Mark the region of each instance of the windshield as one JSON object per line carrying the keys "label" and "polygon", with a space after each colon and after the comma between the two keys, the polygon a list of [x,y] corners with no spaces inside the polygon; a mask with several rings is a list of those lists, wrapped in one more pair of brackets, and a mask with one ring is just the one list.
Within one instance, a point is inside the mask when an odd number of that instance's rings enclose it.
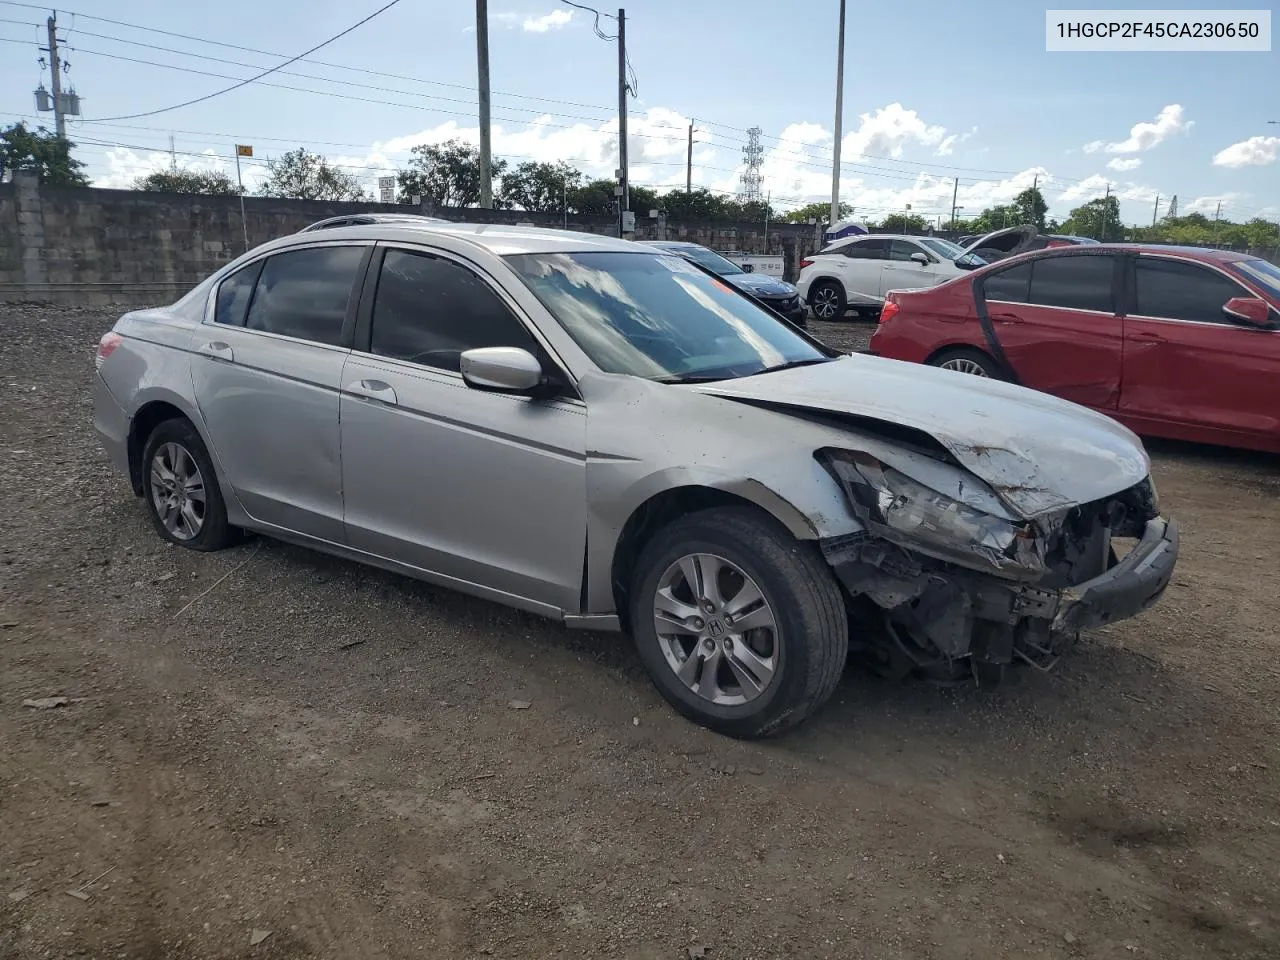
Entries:
{"label": "windshield", "polygon": [[1248,279],[1261,286],[1271,296],[1280,298],[1280,267],[1261,259],[1251,259],[1233,262],[1229,265],[1234,268]]}
{"label": "windshield", "polygon": [[826,360],[831,356],[747,297],[676,256],[653,253],[595,252],[570,254],[526,254],[507,256],[507,261],[585,353],[602,371],[658,379],[724,379],[752,375],[779,366]]}
{"label": "windshield", "polygon": [[933,252],[948,260],[954,260],[963,255],[965,251],[958,245],[942,238],[918,238],[920,242]]}
{"label": "windshield", "polygon": [[726,276],[745,273],[741,268],[724,257],[709,249],[699,246],[681,247],[671,252],[694,261],[717,275]]}

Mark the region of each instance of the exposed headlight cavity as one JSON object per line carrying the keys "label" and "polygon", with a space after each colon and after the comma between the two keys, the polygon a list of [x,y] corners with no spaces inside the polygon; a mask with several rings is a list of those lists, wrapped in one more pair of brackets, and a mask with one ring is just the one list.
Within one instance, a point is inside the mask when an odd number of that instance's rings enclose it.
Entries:
{"label": "exposed headlight cavity", "polygon": [[1015,575],[1044,573],[1044,545],[1031,524],[998,518],[940,493],[864,453],[853,451],[823,450],[818,456],[838,479],[852,507],[873,531],[912,549],[967,566]]}

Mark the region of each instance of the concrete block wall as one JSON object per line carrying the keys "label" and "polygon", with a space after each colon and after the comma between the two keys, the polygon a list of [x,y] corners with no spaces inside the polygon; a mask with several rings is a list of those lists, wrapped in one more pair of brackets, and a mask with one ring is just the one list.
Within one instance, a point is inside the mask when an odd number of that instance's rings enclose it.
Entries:
{"label": "concrete block wall", "polygon": [[[172,302],[214,270],[238,256],[249,248],[279,237],[326,217],[369,211],[407,211],[404,205],[245,198],[242,219],[240,198],[87,188],[53,188],[40,185],[33,175],[19,174],[12,183],[0,184],[0,300],[45,300],[61,302],[154,304]],[[820,237],[813,226],[763,223],[678,223],[638,216],[635,239],[686,239],[722,251],[783,254],[790,278],[798,274],[798,260],[816,249]],[[563,229],[566,225],[563,215],[472,209],[421,210],[458,222],[526,223]],[[569,214],[567,229],[616,236],[616,218]]]}

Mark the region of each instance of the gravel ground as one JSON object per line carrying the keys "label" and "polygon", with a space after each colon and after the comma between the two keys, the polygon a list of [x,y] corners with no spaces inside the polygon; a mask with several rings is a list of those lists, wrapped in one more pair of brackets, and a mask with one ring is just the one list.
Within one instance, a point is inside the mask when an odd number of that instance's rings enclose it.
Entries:
{"label": "gravel ground", "polygon": [[[786,739],[753,745],[727,740],[685,723],[658,699],[625,638],[588,634],[261,538],[220,554],[200,555],[163,545],[91,436],[88,388],[93,347],[113,311],[0,305],[0,957],[224,958],[579,957],[674,958],[1274,958],[1280,955],[1280,643],[1280,460],[1201,448],[1157,446],[1155,475],[1166,505],[1184,524],[1184,553],[1173,587],[1154,612],[1094,634],[1052,674],[1021,673],[995,693],[878,681],[850,670],[828,709]],[[818,330],[854,347],[870,326],[850,323]],[[69,697],[59,708],[23,707],[24,699]]]}

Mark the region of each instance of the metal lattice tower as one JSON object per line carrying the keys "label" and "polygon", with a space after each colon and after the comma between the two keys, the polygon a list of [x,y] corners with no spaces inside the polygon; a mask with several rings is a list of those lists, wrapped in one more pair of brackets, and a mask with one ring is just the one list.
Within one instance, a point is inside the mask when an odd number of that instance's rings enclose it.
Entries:
{"label": "metal lattice tower", "polygon": [[760,141],[762,130],[758,126],[748,129],[748,143],[743,149],[745,169],[740,178],[741,186],[739,193],[739,200],[745,203],[761,202],[762,198],[762,179],[761,169],[763,162],[763,148]]}

